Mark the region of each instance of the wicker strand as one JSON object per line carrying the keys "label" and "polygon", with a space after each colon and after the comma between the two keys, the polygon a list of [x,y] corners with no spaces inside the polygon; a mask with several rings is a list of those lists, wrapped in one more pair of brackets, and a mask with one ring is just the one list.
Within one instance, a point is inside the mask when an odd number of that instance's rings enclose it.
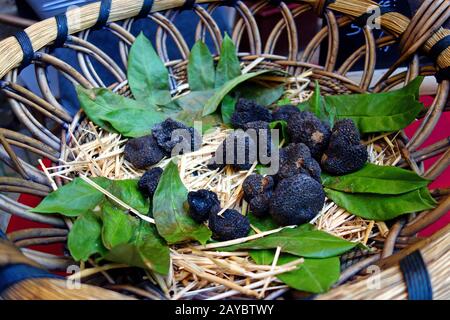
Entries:
{"label": "wicker strand", "polygon": [[[313,6],[316,12],[321,11],[328,4],[327,8],[355,18],[360,16],[367,12],[368,9],[376,5],[376,3],[368,0],[337,0],[332,3],[322,0],[303,0],[298,2],[304,2]],[[73,34],[92,27],[96,24],[99,14],[100,8],[100,3],[96,2],[85,6],[71,10],[66,13],[69,27],[69,34]],[[54,17],[35,24],[25,30],[31,41],[34,52],[53,42],[57,37],[57,29]],[[16,66],[20,64],[23,58],[22,50],[16,38],[12,36],[0,42],[0,77],[2,77]],[[126,19],[137,15],[141,12],[143,0],[131,0],[127,1],[119,0],[113,0],[112,3],[108,22]],[[389,12],[379,18],[381,25],[388,31],[398,37],[404,33],[408,28],[410,22],[409,18],[395,12]],[[168,1],[156,0],[153,5],[152,13],[169,9],[182,7],[185,3],[185,0],[172,0]],[[448,32],[438,26],[432,26],[436,32],[429,37],[424,43],[424,48],[431,48],[432,44],[442,39],[442,34]],[[437,62],[438,66],[442,69],[450,66],[450,53],[446,49],[441,55]],[[198,0],[197,4],[217,2],[219,0]],[[448,6],[448,0],[444,1]]]}

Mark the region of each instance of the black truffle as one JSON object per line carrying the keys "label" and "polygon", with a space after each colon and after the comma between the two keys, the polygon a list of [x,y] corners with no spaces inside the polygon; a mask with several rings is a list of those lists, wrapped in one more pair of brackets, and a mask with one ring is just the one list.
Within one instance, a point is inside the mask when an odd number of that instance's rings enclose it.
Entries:
{"label": "black truffle", "polygon": [[344,119],[336,122],[333,128],[328,147],[322,157],[321,162],[323,169],[331,174],[342,175],[356,171],[362,168],[367,161],[368,155],[366,147],[361,144],[359,131],[354,123],[351,119]]}
{"label": "black truffle", "polygon": [[220,202],[217,196],[214,192],[202,189],[197,191],[192,191],[188,193],[189,215],[198,223],[202,223],[207,220],[213,208],[220,207]]}
{"label": "black truffle", "polygon": [[155,167],[145,172],[138,182],[138,187],[142,194],[147,197],[152,198],[155,192],[159,182],[161,176],[163,172],[162,168],[158,167]]}
{"label": "black truffle", "polygon": [[272,153],[274,146],[272,140],[271,132],[270,127],[268,122],[262,121],[252,121],[254,122],[249,122],[244,125],[244,129],[246,133],[250,135],[257,143],[258,161],[265,164],[269,161],[268,157],[270,157]]}
{"label": "black truffle", "polygon": [[312,113],[307,111],[304,111],[297,114],[293,114],[287,121],[287,132],[292,142],[299,143],[304,143],[310,150],[312,155],[316,160],[320,160],[321,157],[328,144],[329,138],[331,133],[328,125],[319,119]]}
{"label": "black truffle", "polygon": [[325,194],[321,184],[307,175],[303,174],[299,174],[280,181],[271,197],[270,206],[270,213],[275,222],[281,225],[299,225],[308,222],[315,217],[322,208],[325,200]]}
{"label": "black truffle", "polygon": [[272,122],[272,115],[268,109],[262,106],[251,100],[240,98],[236,104],[235,110],[231,117],[230,121],[233,127],[243,129],[245,124],[249,122],[259,121]]}
{"label": "black truffle", "polygon": [[164,153],[155,140],[152,135],[147,135],[142,137],[130,139],[126,144],[124,150],[124,155],[125,159],[131,163],[134,167],[140,169],[144,169],[157,163],[164,158]]}
{"label": "black truffle", "polygon": [[319,182],[321,182],[320,176],[321,170],[319,163],[313,158],[308,147],[302,143],[292,143],[285,147],[280,150],[280,165],[278,173],[276,174],[277,180],[281,180],[301,173],[306,174],[310,176]]}
{"label": "black truffle", "polygon": [[278,121],[282,120],[287,122],[292,115],[300,113],[300,111],[296,106],[292,105],[284,105],[276,108],[272,113],[272,120],[274,121]]}
{"label": "black truffle", "polygon": [[232,165],[237,170],[249,170],[253,163],[257,161],[257,145],[250,135],[241,130],[236,130],[235,132],[229,135],[217,149],[214,156],[208,164],[208,168],[212,170],[214,169],[221,168],[225,165]]}
{"label": "black truffle", "polygon": [[266,216],[269,212],[270,204],[270,200],[272,193],[270,190],[269,192],[259,195],[256,196],[250,200],[249,205],[250,212],[257,217],[262,217]]}
{"label": "black truffle", "polygon": [[220,241],[225,241],[240,238],[247,236],[250,230],[250,224],[248,218],[244,216],[236,210],[232,209],[226,209],[221,216],[215,213],[211,214],[209,218],[209,227],[213,233],[213,239]]}
{"label": "black truffle", "polygon": [[263,177],[262,175],[258,174],[250,174],[244,181],[242,186],[244,193],[244,197],[247,202],[249,202],[256,196],[265,194],[271,191],[274,187],[274,179],[270,176]]}
{"label": "black truffle", "polygon": [[[202,142],[201,135],[196,130],[170,118],[169,118],[164,121],[154,126],[152,130],[153,137],[155,138],[159,146],[163,149],[167,156],[172,156],[172,153],[180,154],[187,151],[189,152],[197,150],[200,148]],[[173,149],[177,146],[176,150]]]}

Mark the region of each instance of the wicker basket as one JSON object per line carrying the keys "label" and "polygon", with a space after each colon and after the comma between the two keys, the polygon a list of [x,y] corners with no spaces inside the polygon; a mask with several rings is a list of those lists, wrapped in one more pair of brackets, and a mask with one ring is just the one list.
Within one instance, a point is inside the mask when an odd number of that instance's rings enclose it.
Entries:
{"label": "wicker basket", "polygon": [[[450,2],[446,0],[423,0],[411,19],[397,12],[382,11],[382,16],[377,20],[387,35],[376,40],[371,29],[364,26],[365,45],[354,52],[339,66],[337,60],[339,45],[339,29],[350,24],[356,18],[363,19],[368,9],[376,4],[368,0],[338,0],[334,1],[314,0],[290,1],[295,7],[279,1],[257,1],[253,2],[204,0],[193,1],[175,0],[155,0],[147,18],[157,25],[156,50],[174,74],[185,78],[185,61],[190,50],[174,22],[180,10],[194,10],[201,20],[196,27],[196,38],[209,37],[215,46],[219,47],[223,36],[213,17],[213,12],[218,6],[226,5],[236,11],[236,21],[231,35],[243,61],[248,63],[261,56],[272,64],[296,74],[310,68],[314,71],[310,79],[317,80],[325,94],[387,91],[397,85],[407,83],[419,75],[437,76],[438,87],[434,101],[423,117],[423,122],[412,138],[408,140],[404,134],[397,138],[402,148],[403,160],[417,173],[429,179],[435,180],[450,164],[449,138],[424,148],[417,150],[432,132],[443,111],[448,107],[450,54],[450,48],[443,46],[450,37],[447,20],[450,16]],[[37,167],[39,163],[26,163],[15,151],[18,147],[55,162],[66,152],[66,132],[80,121],[80,112],[73,118],[63,107],[51,91],[46,68],[53,67],[71,81],[87,88],[101,86],[102,82],[91,61],[95,60],[110,72],[116,80],[111,89],[127,85],[124,73],[110,57],[89,41],[88,34],[98,21],[102,5],[100,1],[66,12],[69,37],[57,37],[57,22],[53,17],[26,28],[27,35],[20,45],[16,37],[10,37],[0,42],[0,73],[2,90],[7,97],[16,116],[30,132],[31,136],[0,128],[1,159],[18,173],[21,178],[0,177],[0,191],[10,193],[25,193],[44,197],[53,189],[46,177]],[[448,212],[450,205],[448,188],[431,192],[440,203],[434,210],[410,215],[405,219],[395,220],[387,237],[379,241],[382,251],[378,254],[360,258],[345,269],[336,287],[319,299],[398,299],[431,298],[428,288],[431,281],[433,299],[450,299],[450,293],[447,285],[450,239],[448,226],[427,239],[417,239],[416,234]],[[0,208],[14,215],[52,226],[45,229],[31,229],[13,233],[8,238],[22,250],[15,250],[7,240],[0,240],[0,266],[22,263],[36,266],[36,261],[50,269],[64,267],[67,263],[66,259],[40,254],[24,247],[31,245],[64,242],[70,222],[52,216],[30,213],[27,206],[17,203],[2,193],[0,197]],[[126,66],[128,50],[135,38],[130,32],[134,19],[142,11],[144,0],[113,0],[103,28],[120,39],[119,54]],[[126,298],[108,290],[89,288],[75,296],[56,280],[26,279],[27,286],[16,285],[3,293],[4,298],[55,298],[51,292],[59,292],[61,298]],[[310,11],[323,18],[326,26],[313,37],[300,55],[299,51],[299,31],[295,22]],[[400,50],[400,57],[375,85],[371,85],[375,70],[376,49],[398,43]],[[278,6],[282,17],[271,31],[267,39],[261,39],[259,27],[254,15],[268,6]],[[17,83],[20,67],[31,57],[34,64],[40,92],[35,94]],[[52,55],[55,39],[62,46],[77,51],[81,72]],[[359,59],[364,59],[364,71],[359,82],[351,81],[346,74]],[[328,50],[324,65],[318,65],[311,62],[318,47],[327,42]],[[168,39],[172,40],[180,52],[182,59],[168,61]],[[378,286],[367,290],[371,280],[369,266],[381,268]],[[287,39],[289,46],[288,54],[283,56],[276,53],[282,39]],[[425,172],[423,161],[437,155],[440,159]],[[419,66],[421,54],[432,56],[434,64]],[[414,278],[408,270],[416,263],[414,270],[430,277]],[[405,62],[408,67],[406,72],[393,73]],[[33,283],[43,290],[27,290]],[[145,296],[142,292],[129,290],[136,295]],[[419,267],[422,260],[426,266]]]}

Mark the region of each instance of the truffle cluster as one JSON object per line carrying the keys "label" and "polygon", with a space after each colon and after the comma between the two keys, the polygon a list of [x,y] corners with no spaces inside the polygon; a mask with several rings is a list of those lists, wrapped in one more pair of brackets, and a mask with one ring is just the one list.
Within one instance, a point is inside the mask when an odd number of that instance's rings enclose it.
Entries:
{"label": "truffle cluster", "polygon": [[[291,143],[279,150],[279,171],[273,176],[264,177],[258,174],[251,175],[243,182],[244,198],[249,204],[249,209],[254,215],[259,217],[270,214],[279,225],[296,225],[308,222],[315,217],[324,205],[325,196],[320,177],[322,169],[333,174],[345,174],[361,169],[367,160],[367,151],[360,141],[360,135],[357,128],[351,119],[337,121],[333,128],[308,111],[300,111],[297,107],[290,105],[277,107],[272,113],[272,120],[282,120],[287,122],[287,130]],[[264,128],[269,127],[264,122],[256,119],[251,112],[245,112],[246,117],[235,115],[241,121],[233,125],[244,129],[251,128]],[[236,110],[236,114],[243,111]],[[254,110],[260,110],[256,106]],[[250,104],[246,102],[246,107]]]}
{"label": "truffle cluster", "polygon": [[[364,166],[368,156],[365,146],[361,144],[359,131],[351,119],[338,120],[332,128],[309,111],[300,111],[297,107],[290,105],[280,106],[272,112],[250,100],[240,99],[231,118],[231,122],[236,131],[229,135],[218,148],[207,166],[210,170],[220,169],[229,164],[237,170],[249,170],[254,162],[260,161],[261,147],[266,148],[264,155],[270,157],[274,147],[270,134],[270,121],[282,120],[287,122],[288,137],[291,143],[279,150],[279,171],[272,176],[253,174],[247,177],[243,183],[244,199],[248,202],[250,212],[258,217],[269,215],[280,225],[296,225],[307,223],[317,215],[324,205],[325,194],[320,177],[322,169],[332,174],[342,175],[358,170]],[[174,153],[197,150],[201,144],[201,137],[194,129],[172,119],[168,119],[154,126],[151,135],[129,140],[125,147],[125,158],[137,168],[145,168],[158,163],[161,159]],[[220,203],[216,194],[207,190],[190,191],[187,198],[188,214],[199,224],[208,221],[215,240],[224,241],[247,236],[250,230],[250,224],[247,217],[235,210],[229,209],[218,215],[221,210]],[[139,188],[146,197],[152,197],[157,187],[162,171],[159,167],[147,171],[139,180]],[[267,139],[267,143],[263,142],[262,138]]]}
{"label": "truffle cluster", "polygon": [[223,212],[222,215],[217,215],[221,210],[219,201],[217,196],[214,192],[202,189],[202,190],[189,192],[188,197],[188,202],[189,208],[188,212],[192,219],[199,223],[202,223],[209,219],[209,227],[213,233],[213,239],[220,241],[225,241],[240,238],[247,236],[250,230],[250,224],[247,217],[244,216],[237,211],[232,209],[228,209]]}
{"label": "truffle cluster", "polygon": [[231,124],[237,130],[225,139],[216,151],[208,166],[211,170],[221,169],[226,165],[230,165],[237,170],[248,170],[256,160],[262,163],[262,157],[270,157],[273,146],[269,123],[272,121],[272,115],[269,110],[253,101],[241,98],[236,104],[235,110],[231,117]]}
{"label": "truffle cluster", "polygon": [[180,154],[197,150],[200,148],[202,141],[201,136],[193,127],[188,127],[182,123],[169,118],[164,121],[154,126],[152,130],[152,134],[137,138],[131,139],[126,143],[124,153],[125,159],[131,163],[135,168],[142,169],[152,166],[159,162],[166,156],[170,157],[175,154]]}

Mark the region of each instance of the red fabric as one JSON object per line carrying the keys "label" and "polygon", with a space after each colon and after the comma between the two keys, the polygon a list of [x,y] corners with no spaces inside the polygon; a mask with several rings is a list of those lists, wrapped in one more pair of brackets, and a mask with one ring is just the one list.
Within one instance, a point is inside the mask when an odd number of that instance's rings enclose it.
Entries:
{"label": "red fabric", "polygon": [[[420,148],[422,148],[437,142],[450,136],[450,112],[445,112],[440,118],[435,128],[432,133],[428,138],[421,146]],[[450,210],[443,217],[420,232],[419,235],[425,237],[429,236],[450,223]],[[430,189],[450,187],[450,167],[446,167],[448,168],[434,181],[429,186]],[[422,122],[422,120],[417,120],[404,130],[408,137],[412,137],[415,132]],[[424,161],[425,170],[431,167],[442,155],[438,155]],[[427,96],[423,96],[420,100],[425,106],[429,106],[433,101],[433,97]]]}
{"label": "red fabric", "polygon": [[[15,216],[12,216],[9,224],[7,229],[7,233],[19,230],[33,228],[42,228],[51,227],[49,225],[30,221],[26,219]],[[58,255],[62,255],[64,246],[63,244],[50,244],[48,245],[34,246],[30,246],[30,249],[39,250],[37,251],[45,252]],[[21,194],[18,199],[18,202],[31,207],[35,207],[40,203],[41,199],[40,197],[28,194]],[[43,162],[45,166],[51,166],[51,161],[47,159],[44,159]],[[40,165],[38,169],[41,169]]]}
{"label": "red fabric", "polygon": [[[438,122],[437,127],[421,147],[422,148],[450,136],[450,112],[445,112]],[[29,228],[46,227],[46,225],[29,221],[15,216],[12,216],[7,232]],[[422,231],[419,235],[424,237],[432,234],[447,225],[450,221],[450,212],[449,212],[439,220]],[[430,189],[439,188],[450,187],[450,166],[443,173],[440,177],[430,184]],[[55,244],[56,245],[36,246],[33,249],[55,254],[61,255],[63,251],[63,245]],[[32,195],[24,194],[19,197],[18,201],[23,204],[33,207],[37,205],[40,201],[40,198]],[[406,134],[411,137],[420,125],[422,120],[418,120],[405,129]],[[425,96],[420,99],[424,104],[425,106],[429,106],[433,101],[433,97]],[[427,159],[424,164],[427,170],[440,156]],[[43,161],[45,166],[50,166],[50,160]]]}

